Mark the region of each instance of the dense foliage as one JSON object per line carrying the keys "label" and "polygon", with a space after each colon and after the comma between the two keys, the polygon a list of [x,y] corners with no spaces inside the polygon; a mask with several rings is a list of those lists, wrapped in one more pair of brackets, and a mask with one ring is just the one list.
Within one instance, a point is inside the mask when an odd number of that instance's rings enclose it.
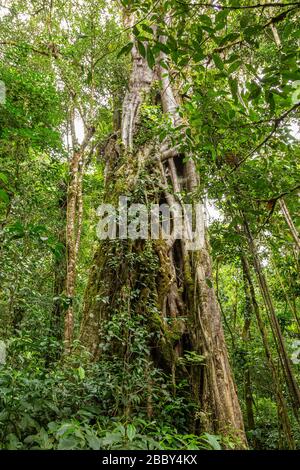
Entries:
{"label": "dense foliage", "polygon": [[[159,64],[169,73],[178,98],[181,123],[176,127],[162,114],[157,96],[162,84],[157,78],[149,99],[143,102],[135,149],[150,140],[170,137],[182,152],[193,156],[200,179],[197,195],[206,202],[214,277],[214,286],[221,309],[228,351],[244,419],[250,449],[300,448],[299,405],[286,377],[285,358],[279,344],[282,338],[296,384],[300,381],[300,346],[299,221],[299,112],[300,106],[299,27],[300,2],[292,1],[274,2],[247,0],[194,1],[176,0],[107,2],[95,0],[70,1],[6,0],[0,5],[0,80],[5,86],[5,99],[0,105],[0,449],[208,449],[235,448],[235,438],[198,430],[195,421],[200,412],[184,379],[175,383],[165,369],[153,367],[150,355],[148,326],[142,315],[130,316],[121,302],[104,326],[102,355],[94,362],[78,339],[83,309],[83,301],[96,240],[97,207],[103,199],[105,152],[110,137],[116,132],[130,73],[130,53],[135,45],[152,70]],[[157,273],[157,260],[147,245],[140,255],[127,260],[130,271],[137,272],[146,286]],[[74,317],[73,353],[64,349],[64,320],[71,312]],[[73,181],[77,180],[77,218],[70,224]],[[202,364],[202,357],[188,351],[181,360],[186,364]],[[134,13],[135,25],[123,26],[122,11]],[[151,296],[142,307],[157,315]],[[117,244],[108,269],[119,261]],[[74,171],[77,153],[84,156],[78,166],[78,176]],[[75,263],[74,285],[69,269],[72,259]],[[138,271],[146,259],[147,272]],[[146,174],[141,189],[150,184]],[[136,201],[145,197],[136,192]],[[129,356],[135,359],[130,362],[122,359]],[[181,194],[188,201],[192,194]]]}

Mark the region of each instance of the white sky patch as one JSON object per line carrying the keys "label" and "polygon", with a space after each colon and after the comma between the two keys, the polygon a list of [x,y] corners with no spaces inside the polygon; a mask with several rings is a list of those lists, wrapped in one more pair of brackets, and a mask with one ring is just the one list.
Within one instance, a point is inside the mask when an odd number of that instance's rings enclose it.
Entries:
{"label": "white sky patch", "polygon": [[[83,141],[84,137],[84,124],[79,114],[77,113],[76,112],[75,123],[75,131],[78,142],[80,145]],[[69,132],[70,133],[65,133],[63,136],[63,141],[66,147],[69,149],[73,146],[71,144],[72,140],[71,137],[71,133]]]}
{"label": "white sky patch", "polygon": [[294,138],[298,140],[300,140],[300,126],[298,122],[294,120],[293,120],[290,125],[291,133]]}
{"label": "white sky patch", "polygon": [[206,221],[208,226],[216,220],[222,220],[222,216],[221,212],[217,209],[212,200],[207,200],[205,201],[205,205]]}
{"label": "white sky patch", "polygon": [[6,7],[0,6],[0,19],[1,19],[6,16],[9,12],[8,8]]}
{"label": "white sky patch", "polygon": [[76,115],[75,122],[75,130],[77,139],[80,144],[83,142],[84,136],[84,125],[82,120],[80,116],[78,115]]}
{"label": "white sky patch", "polygon": [[64,19],[63,18],[60,22],[60,28],[65,31],[68,31],[70,29],[69,26],[68,22]]}

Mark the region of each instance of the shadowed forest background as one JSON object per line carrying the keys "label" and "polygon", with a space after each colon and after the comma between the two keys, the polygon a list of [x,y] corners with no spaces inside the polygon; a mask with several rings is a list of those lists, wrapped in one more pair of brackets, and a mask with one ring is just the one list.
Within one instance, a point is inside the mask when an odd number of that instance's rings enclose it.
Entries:
{"label": "shadowed forest background", "polygon": [[[299,158],[300,73],[299,69],[300,1],[212,0],[119,0],[1,0],[0,5],[0,449],[300,449],[300,409]],[[187,239],[132,240],[128,239],[97,240],[97,207],[102,203],[118,204],[119,196],[127,196],[132,204],[201,204],[201,231],[206,234],[198,250],[190,251]]]}

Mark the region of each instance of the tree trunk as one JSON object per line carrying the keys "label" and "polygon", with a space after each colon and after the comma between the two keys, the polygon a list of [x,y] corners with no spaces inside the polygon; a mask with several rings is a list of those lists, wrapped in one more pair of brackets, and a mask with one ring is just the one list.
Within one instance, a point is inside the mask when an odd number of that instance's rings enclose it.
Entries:
{"label": "tree trunk", "polygon": [[223,308],[221,299],[219,293],[219,261],[217,258],[216,265],[216,273],[215,280],[216,288],[215,293],[216,291],[216,296],[220,310],[226,329],[227,327],[228,332],[230,335],[232,345],[232,349],[234,352],[236,348],[235,339],[235,334],[230,325],[227,319],[225,312]]}
{"label": "tree trunk", "polygon": [[251,275],[249,264],[247,258],[243,255],[241,255],[241,259],[245,284],[245,291],[250,303],[252,309],[256,317],[264,348],[268,364],[272,378],[272,382],[274,389],[274,393],[277,406],[279,428],[283,435],[283,439],[279,446],[282,448],[294,449],[295,447],[290,421],[287,409],[287,405],[281,387],[281,381],[274,361],[269,343],[266,329],[262,319],[256,297]]}
{"label": "tree trunk", "polygon": [[276,277],[278,280],[284,295],[287,304],[293,315],[293,316],[298,328],[298,333],[300,333],[300,319],[298,316],[297,309],[292,300],[289,296],[286,290],[283,280],[274,260],[272,260],[272,266],[275,272]]}
{"label": "tree trunk", "polygon": [[[254,403],[252,390],[251,377],[251,368],[247,357],[247,362],[244,368],[244,377],[245,395],[245,399],[247,419],[247,430],[249,431],[254,430],[255,426],[255,422],[253,408],[253,403]],[[245,302],[244,325],[242,336],[248,356],[249,352],[249,346],[251,339],[250,332],[252,312],[251,303],[251,298],[249,290],[247,283],[247,279],[244,271],[243,273],[244,281]]]}
{"label": "tree trunk", "polygon": [[84,159],[85,155],[85,150],[94,132],[92,128],[86,130],[86,134],[82,143],[79,146],[76,136],[75,128],[74,111],[71,117],[72,153],[70,163],[70,177],[67,195],[66,235],[67,262],[66,283],[66,294],[68,301],[68,307],[65,316],[64,332],[65,352],[69,353],[71,349],[71,345],[73,337],[74,321],[74,301],[76,277],[76,267],[81,235],[83,210],[82,193],[82,182],[84,171],[85,163]]}
{"label": "tree trunk", "polygon": [[60,181],[60,189],[59,208],[60,216],[60,224],[57,236],[59,242],[62,248],[60,255],[55,257],[54,264],[54,272],[53,295],[54,299],[53,303],[52,316],[50,322],[51,335],[55,336],[61,342],[63,338],[63,327],[65,308],[62,296],[65,294],[66,280],[66,217],[67,195],[67,190],[65,181]]}
{"label": "tree trunk", "polygon": [[298,251],[300,250],[300,239],[299,234],[295,226],[291,217],[287,206],[283,198],[280,198],[279,201],[281,211],[284,218],[297,247]]}
{"label": "tree trunk", "polygon": [[68,306],[65,317],[65,327],[64,331],[65,349],[67,353],[70,351],[73,335],[73,325],[74,321],[73,316],[73,303],[75,291],[76,265],[76,204],[78,192],[78,175],[79,165],[81,161],[82,155],[78,150],[73,152],[70,168],[70,181],[68,190],[67,205],[66,243],[67,251],[67,265],[66,288],[66,294],[68,301]]}
{"label": "tree trunk", "polygon": [[253,264],[257,277],[260,289],[269,318],[275,342],[286,379],[287,384],[293,405],[295,416],[298,417],[298,411],[300,407],[300,391],[292,369],[292,364],[286,350],[284,340],[274,307],[267,283],[260,261],[252,234],[248,223],[244,214],[242,214],[244,225],[244,230],[248,243],[253,262]]}
{"label": "tree trunk", "polygon": [[[200,212],[201,225],[198,237],[202,246],[196,251],[189,251],[189,243],[187,239],[167,241],[161,238],[157,240],[101,240],[95,254],[86,291],[83,319],[81,327],[81,340],[96,359],[101,353],[101,336],[105,323],[117,312],[125,308],[131,317],[142,316],[149,330],[149,338],[156,337],[155,343],[150,339],[153,364],[171,374],[175,391],[177,378],[184,374],[189,378],[191,389],[201,409],[197,425],[199,429],[234,436],[239,447],[246,447],[243,420],[228,359],[219,306],[212,285],[212,276],[208,242],[204,237],[204,216]],[[199,184],[193,160],[184,161],[184,155],[172,150],[168,138],[161,145],[147,127],[143,129],[140,117],[140,107],[150,94],[151,85],[155,76],[134,46],[132,50],[133,66],[128,90],[124,99],[119,144],[118,134],[113,135],[106,147],[105,193],[103,202],[116,204],[119,196],[126,195],[131,197],[130,202],[146,203],[153,202],[182,203],[180,193],[183,188],[192,194]],[[178,123],[177,107],[169,80],[164,71],[160,76],[162,83],[161,100],[164,113],[168,113],[174,123]],[[180,361],[189,351],[206,358],[204,364],[184,364]]]}

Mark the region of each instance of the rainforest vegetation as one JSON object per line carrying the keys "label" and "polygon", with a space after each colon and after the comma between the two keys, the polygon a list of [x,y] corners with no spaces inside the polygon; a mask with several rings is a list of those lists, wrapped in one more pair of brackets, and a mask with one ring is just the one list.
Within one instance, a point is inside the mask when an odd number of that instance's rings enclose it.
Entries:
{"label": "rainforest vegetation", "polygon": [[[0,449],[20,450],[41,449],[215,449],[300,449],[300,403],[299,160],[300,72],[299,67],[300,1],[286,0],[0,0]],[[120,196],[149,208],[151,204],[198,205],[198,245],[192,250],[186,236],[131,238],[120,236],[98,239],[99,206],[105,203],[117,207]]]}

